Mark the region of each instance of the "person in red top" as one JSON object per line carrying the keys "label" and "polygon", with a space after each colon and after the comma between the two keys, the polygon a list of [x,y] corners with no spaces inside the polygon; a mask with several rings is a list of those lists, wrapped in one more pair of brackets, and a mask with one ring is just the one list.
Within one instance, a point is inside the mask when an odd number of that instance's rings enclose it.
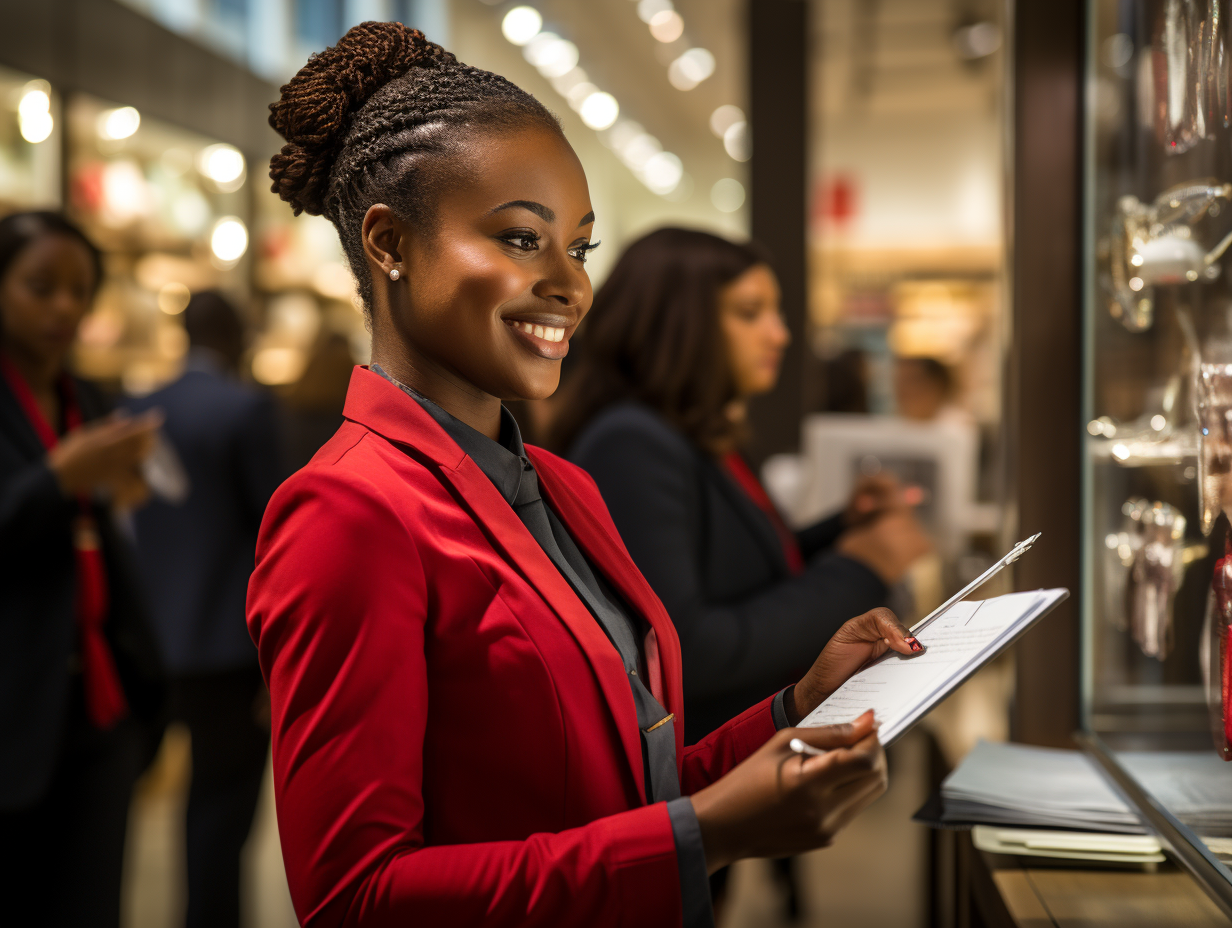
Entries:
{"label": "person in red top", "polygon": [[[470,67],[400,23],[364,23],[308,62],[271,108],[271,123],[287,142],[270,164],[274,188],[296,210],[325,215],[337,228],[372,326],[372,364],[353,373],[341,428],[308,465],[279,487],[265,513],[248,598],[248,622],[271,693],[275,795],[288,883],[299,920],[307,926],[695,926],[712,924],[706,874],[744,856],[772,856],[824,845],[886,787],[884,759],[870,713],[848,727],[790,729],[872,654],[913,651],[906,630],[884,609],[855,618],[794,685],[774,692],[700,743],[685,747],[679,643],[668,615],[629,557],[593,482],[579,468],[523,442],[501,399],[542,399],[556,388],[561,360],[592,298],[585,266],[594,219],[584,173],[555,118],[529,95],[498,76]],[[797,756],[788,746],[795,735],[824,750],[823,756]]]}
{"label": "person in red top", "polygon": [[161,666],[128,547],[113,525],[113,508],[135,505],[147,494],[138,466],[150,449],[160,420],[156,413],[137,418],[107,418],[98,392],[66,371],[66,354],[102,280],[101,256],[80,230],[55,212],[14,213],[0,220],[0,817],[0,882],[5,918],[22,925],[116,926],[119,922],[121,866],[131,789],[143,765],[146,735],[138,720],[150,721],[162,705]]}
{"label": "person in red top", "polygon": [[702,738],[770,691],[793,681],[850,616],[886,604],[888,589],[929,546],[906,497],[888,477],[863,478],[846,509],[797,532],[790,530],[739,450],[746,433],[749,400],[774,388],[790,335],[781,315],[779,285],[766,255],[754,244],[733,242],[700,230],[665,227],[649,233],[626,247],[597,295],[558,399],[549,444],[592,475],[635,562],[667,609],[682,642],[688,739]]}

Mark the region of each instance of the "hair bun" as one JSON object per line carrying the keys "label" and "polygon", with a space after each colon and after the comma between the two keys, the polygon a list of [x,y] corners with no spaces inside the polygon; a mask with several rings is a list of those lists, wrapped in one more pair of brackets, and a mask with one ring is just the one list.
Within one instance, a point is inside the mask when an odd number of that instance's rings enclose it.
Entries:
{"label": "hair bun", "polygon": [[306,65],[281,89],[280,100],[270,105],[269,123],[287,142],[270,163],[271,189],[292,206],[296,215],[303,211],[315,215],[322,214],[330,172],[351,123],[351,117],[381,87],[416,67],[438,66],[456,59],[440,46],[427,40],[422,32],[396,22],[365,22],[350,29],[335,45],[312,55]]}

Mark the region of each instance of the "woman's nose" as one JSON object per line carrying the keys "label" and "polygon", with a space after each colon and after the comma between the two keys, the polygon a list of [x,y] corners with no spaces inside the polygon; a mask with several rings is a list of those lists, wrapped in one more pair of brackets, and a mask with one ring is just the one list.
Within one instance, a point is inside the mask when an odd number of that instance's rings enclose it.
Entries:
{"label": "woman's nose", "polygon": [[771,343],[777,348],[786,348],[790,343],[792,338],[791,333],[782,316],[777,312],[773,314],[770,332]]}
{"label": "woman's nose", "polygon": [[584,270],[576,266],[575,261],[567,255],[556,258],[547,258],[547,266],[544,274],[533,288],[533,292],[541,298],[569,306],[575,306],[583,301],[589,285],[589,279]]}

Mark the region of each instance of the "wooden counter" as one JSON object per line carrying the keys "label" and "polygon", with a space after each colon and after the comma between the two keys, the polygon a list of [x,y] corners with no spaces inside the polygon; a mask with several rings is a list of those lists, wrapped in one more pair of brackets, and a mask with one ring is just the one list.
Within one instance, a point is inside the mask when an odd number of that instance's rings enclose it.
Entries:
{"label": "wooden counter", "polygon": [[1126,870],[1105,870],[1050,866],[1043,860],[990,854],[974,849],[969,832],[956,836],[956,897],[952,923],[958,928],[1232,928],[1231,922],[1187,873],[1165,864],[1155,873]]}

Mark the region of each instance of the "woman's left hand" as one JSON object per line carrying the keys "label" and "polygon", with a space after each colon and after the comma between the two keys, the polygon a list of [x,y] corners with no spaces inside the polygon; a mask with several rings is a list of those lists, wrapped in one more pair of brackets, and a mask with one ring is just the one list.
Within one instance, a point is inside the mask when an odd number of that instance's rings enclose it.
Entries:
{"label": "woman's left hand", "polygon": [[846,622],[830,640],[805,676],[794,686],[784,705],[790,724],[796,725],[867,662],[891,649],[908,656],[923,652],[923,647],[888,608],[878,607]]}

